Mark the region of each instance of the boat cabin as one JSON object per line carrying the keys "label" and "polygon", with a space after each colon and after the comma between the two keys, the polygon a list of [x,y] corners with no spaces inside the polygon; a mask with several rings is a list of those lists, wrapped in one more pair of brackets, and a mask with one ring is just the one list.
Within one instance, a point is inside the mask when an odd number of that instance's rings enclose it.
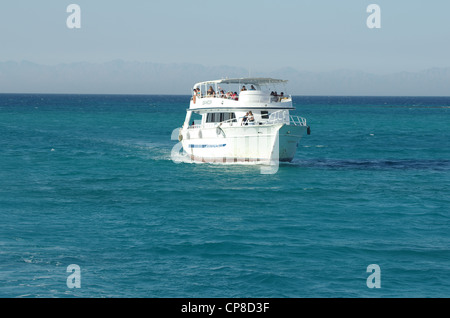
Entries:
{"label": "boat cabin", "polygon": [[185,127],[194,128],[202,128],[214,127],[218,125],[234,126],[251,125],[262,125],[277,122],[289,123],[292,119],[289,114],[289,110],[293,110],[291,96],[284,93],[285,89],[281,90],[277,90],[277,84],[285,85],[287,81],[268,78],[240,78],[236,79],[226,79],[203,82],[198,83],[194,85],[190,104],[185,121]]}
{"label": "boat cabin", "polygon": [[[284,93],[285,90],[281,91],[277,90],[276,85],[281,84],[285,85],[287,81],[268,78],[240,78],[236,79],[226,79],[202,82],[195,84],[193,88],[190,108],[198,108],[202,106],[207,106],[213,104],[215,99],[221,99],[221,105],[224,105],[223,101],[234,101],[243,104],[255,104],[259,106],[263,104],[266,106],[272,104],[277,107],[282,105],[275,105],[280,102],[285,104],[292,101],[291,96]],[[227,106],[236,107],[235,102]]]}

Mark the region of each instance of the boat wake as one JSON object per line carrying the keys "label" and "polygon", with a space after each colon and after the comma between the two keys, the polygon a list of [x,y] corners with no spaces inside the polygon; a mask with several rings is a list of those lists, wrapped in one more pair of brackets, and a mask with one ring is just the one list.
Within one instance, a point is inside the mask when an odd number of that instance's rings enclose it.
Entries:
{"label": "boat wake", "polygon": [[305,160],[299,159],[295,159],[290,163],[283,163],[282,166],[290,166],[309,167],[318,168],[341,169],[382,170],[390,169],[411,170],[434,170],[441,171],[450,170],[450,160],[443,159],[441,160],[424,160],[404,159],[390,160],[386,159],[382,160],[344,159],[311,159]]}

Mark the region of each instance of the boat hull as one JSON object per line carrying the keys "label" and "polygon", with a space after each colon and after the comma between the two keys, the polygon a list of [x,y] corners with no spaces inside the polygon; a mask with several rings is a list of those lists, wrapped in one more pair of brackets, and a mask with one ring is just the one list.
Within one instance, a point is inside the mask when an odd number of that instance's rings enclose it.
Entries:
{"label": "boat hull", "polygon": [[300,140],[307,130],[307,126],[301,126],[281,124],[276,124],[272,125],[248,126],[240,126],[220,127],[197,129],[189,129],[181,130],[180,137],[184,151],[193,161],[198,162],[223,163],[234,163],[251,162],[256,163],[269,164],[275,161],[289,162],[293,159]]}

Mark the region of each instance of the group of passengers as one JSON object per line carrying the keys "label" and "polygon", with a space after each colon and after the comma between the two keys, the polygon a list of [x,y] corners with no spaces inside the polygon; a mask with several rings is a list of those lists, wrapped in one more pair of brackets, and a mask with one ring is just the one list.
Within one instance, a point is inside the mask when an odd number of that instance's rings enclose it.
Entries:
{"label": "group of passengers", "polygon": [[[238,96],[237,92],[228,91],[226,94],[224,90],[219,88],[218,92],[215,92],[215,91],[211,85],[207,91],[206,96],[211,97],[225,98],[227,99],[238,100]],[[200,88],[194,88],[194,95],[195,95],[200,98],[202,96]]]}
{"label": "group of passengers", "polygon": [[[255,85],[251,85],[250,89],[248,90],[255,90],[257,89],[253,86]],[[246,85],[244,85],[241,90],[242,91],[247,91],[247,88],[244,86]]]}
{"label": "group of passengers", "polygon": [[272,91],[270,95],[271,96],[271,100],[277,102],[281,101],[284,97],[284,93],[282,92],[279,94],[275,91],[276,92]]}
{"label": "group of passengers", "polygon": [[[225,93],[225,91],[219,87],[218,93],[217,91],[216,93],[212,86],[209,86],[206,96],[213,97],[223,98],[235,100],[237,101],[239,96],[237,92],[235,92],[229,91]],[[198,97],[199,98],[203,97],[202,96],[200,88],[194,88],[194,95]],[[247,91],[247,89],[244,84],[241,90],[242,91]],[[256,90],[256,88],[252,84],[249,90]]]}
{"label": "group of passengers", "polygon": [[246,113],[244,117],[242,117],[242,120],[241,125],[253,125],[255,124],[255,120],[253,115],[252,112],[253,111],[250,111]]}
{"label": "group of passengers", "polygon": [[282,91],[279,96],[276,91],[274,92],[273,90],[270,95],[272,96],[279,97],[283,98],[284,97],[284,93]]}

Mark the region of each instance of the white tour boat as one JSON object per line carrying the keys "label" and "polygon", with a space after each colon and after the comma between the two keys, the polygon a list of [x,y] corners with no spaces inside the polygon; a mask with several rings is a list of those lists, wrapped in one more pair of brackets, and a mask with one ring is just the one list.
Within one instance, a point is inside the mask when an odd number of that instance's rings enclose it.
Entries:
{"label": "white tour boat", "polygon": [[[223,79],[196,83],[193,88],[193,93],[183,126],[179,130],[178,138],[182,144],[184,151],[194,162],[220,162],[224,163],[243,162],[271,163],[275,161],[284,161],[289,162],[293,159],[300,140],[305,134],[309,134],[310,130],[304,118],[297,116],[290,115],[289,111],[294,110],[291,96],[269,90],[275,85],[284,83],[288,81],[268,78],[240,78],[236,79]],[[235,88],[230,90],[229,86]]]}

